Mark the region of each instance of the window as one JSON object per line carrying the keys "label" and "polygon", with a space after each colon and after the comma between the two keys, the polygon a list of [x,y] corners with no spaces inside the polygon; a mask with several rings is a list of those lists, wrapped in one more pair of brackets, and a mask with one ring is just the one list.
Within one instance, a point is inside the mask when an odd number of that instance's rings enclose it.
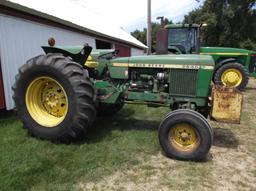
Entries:
{"label": "window", "polygon": [[111,49],[112,48],[112,44],[110,43],[105,41],[99,40],[96,39],[96,49]]}

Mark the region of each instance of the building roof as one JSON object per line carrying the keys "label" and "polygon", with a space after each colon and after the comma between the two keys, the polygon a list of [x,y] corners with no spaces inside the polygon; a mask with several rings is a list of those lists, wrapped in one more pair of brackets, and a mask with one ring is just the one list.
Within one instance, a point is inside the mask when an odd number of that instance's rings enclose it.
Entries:
{"label": "building roof", "polygon": [[131,35],[115,24],[114,21],[108,20],[105,18],[100,17],[100,16],[84,6],[78,4],[69,0],[15,0],[6,0],[4,1],[0,1],[0,5],[1,5],[33,15],[52,21],[62,24],[66,26],[80,30],[98,35],[104,37],[123,42],[130,45],[143,49],[148,48],[146,46]]}

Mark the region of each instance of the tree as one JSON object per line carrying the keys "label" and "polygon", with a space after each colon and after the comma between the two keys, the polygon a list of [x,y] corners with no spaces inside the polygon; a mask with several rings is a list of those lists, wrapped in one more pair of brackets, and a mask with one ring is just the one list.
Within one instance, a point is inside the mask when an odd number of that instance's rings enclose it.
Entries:
{"label": "tree", "polygon": [[[131,32],[132,37],[133,36],[140,41],[145,44],[146,44],[147,40],[146,41],[147,37],[147,29],[145,28],[141,31],[137,29],[133,32]],[[161,25],[160,23],[156,22],[152,22],[152,51],[153,53],[156,49],[156,34],[159,29],[160,29]],[[166,17],[164,21],[166,25],[167,24],[172,24],[172,21],[167,19]]]}
{"label": "tree", "polygon": [[256,1],[254,0],[206,0],[203,5],[199,8],[192,11],[187,15],[185,16],[184,23],[206,23],[209,25],[202,30],[202,39],[205,45],[212,46],[220,46],[239,47],[249,49],[256,50],[256,11],[255,7],[256,5]]}
{"label": "tree", "polygon": [[145,28],[141,31],[137,29],[133,32],[131,32],[132,37],[133,36],[140,41],[145,44],[147,43],[147,39],[146,41],[147,37],[146,39],[147,33],[146,28]]}

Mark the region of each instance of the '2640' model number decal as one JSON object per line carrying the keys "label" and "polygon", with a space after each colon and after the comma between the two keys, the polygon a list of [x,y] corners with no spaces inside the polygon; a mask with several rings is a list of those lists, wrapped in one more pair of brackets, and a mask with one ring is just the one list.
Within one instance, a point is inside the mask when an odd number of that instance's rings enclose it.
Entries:
{"label": "'2640' model number decal", "polygon": [[200,69],[200,66],[196,65],[182,65],[184,69]]}

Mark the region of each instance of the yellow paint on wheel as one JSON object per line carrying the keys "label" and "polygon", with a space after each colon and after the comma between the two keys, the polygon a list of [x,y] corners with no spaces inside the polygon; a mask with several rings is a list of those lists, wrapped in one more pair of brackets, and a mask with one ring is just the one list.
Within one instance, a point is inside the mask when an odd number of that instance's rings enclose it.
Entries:
{"label": "yellow paint on wheel", "polygon": [[242,74],[239,70],[232,68],[230,69],[225,70],[221,76],[221,80],[224,85],[228,87],[236,87],[240,85],[242,81],[243,77],[242,78]]}
{"label": "yellow paint on wheel", "polygon": [[26,91],[25,100],[26,98],[26,106],[28,111],[30,115],[36,122],[42,126],[47,127],[54,127],[61,123],[64,120],[68,110],[68,102],[67,95],[63,87],[54,79],[50,77],[46,77],[42,76],[44,77],[39,77],[33,80],[29,85]]}
{"label": "yellow paint on wheel", "polygon": [[171,129],[169,132],[169,141],[172,146],[178,150],[184,152],[191,152],[193,151],[199,146],[200,138],[197,133],[195,129],[192,125],[185,123],[181,123],[183,124],[178,124],[172,128]]}

